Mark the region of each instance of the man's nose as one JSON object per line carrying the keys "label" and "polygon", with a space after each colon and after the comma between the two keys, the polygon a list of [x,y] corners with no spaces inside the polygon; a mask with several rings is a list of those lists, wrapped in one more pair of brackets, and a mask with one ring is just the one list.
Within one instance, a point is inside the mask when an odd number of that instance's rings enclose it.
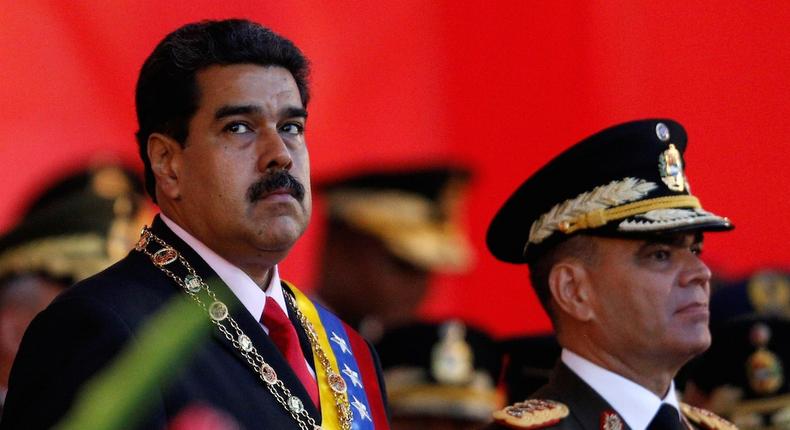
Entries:
{"label": "man's nose", "polygon": [[680,282],[681,286],[708,285],[711,278],[712,274],[709,268],[696,253],[689,253],[687,258],[688,260],[684,269],[680,276]]}
{"label": "man's nose", "polygon": [[267,128],[260,135],[257,143],[259,152],[258,155],[258,169],[262,172],[272,169],[276,169],[289,170],[293,163],[290,151],[287,146],[282,137],[276,129],[271,129]]}

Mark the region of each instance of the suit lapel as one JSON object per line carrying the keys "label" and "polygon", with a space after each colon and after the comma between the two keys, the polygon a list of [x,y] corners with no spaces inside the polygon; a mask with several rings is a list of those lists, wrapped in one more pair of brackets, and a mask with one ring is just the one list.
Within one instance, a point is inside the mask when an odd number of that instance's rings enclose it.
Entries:
{"label": "suit lapel", "polygon": [[[617,412],[602,397],[562,362],[558,361],[548,384],[535,393],[532,397],[554,399],[566,404],[569,408],[571,416],[576,422],[578,426],[586,430],[599,430],[603,428],[601,420],[606,412]],[[623,430],[631,430],[622,418]]]}
{"label": "suit lapel", "polygon": [[[228,306],[231,315],[235,320],[243,333],[249,337],[258,352],[271,367],[275,369],[278,377],[291,392],[301,400],[309,415],[316,418],[316,422],[321,422],[321,413],[312,402],[308,393],[282,354],[263,329],[258,321],[254,318],[250,314],[227,286],[200,256],[165,225],[157,215],[152,225],[151,231],[180,253],[193,267],[197,273],[212,289],[220,300]],[[219,342],[226,350],[248,367],[246,360],[237,349],[219,330],[214,329],[213,334],[215,341]],[[179,267],[172,268],[167,267],[181,277],[185,276],[186,272]],[[304,335],[301,325],[295,325],[301,339]],[[261,379],[257,376],[250,367],[250,377]],[[181,288],[168,278],[175,288]],[[228,326],[231,334],[235,334],[233,330]],[[308,361],[312,362],[312,353]],[[262,385],[266,383],[259,381]]]}

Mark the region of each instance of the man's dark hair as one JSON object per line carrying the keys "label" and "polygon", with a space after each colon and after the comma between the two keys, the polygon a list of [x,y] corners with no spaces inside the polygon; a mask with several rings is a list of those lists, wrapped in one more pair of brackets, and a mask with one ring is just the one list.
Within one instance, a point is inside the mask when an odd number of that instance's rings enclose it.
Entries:
{"label": "man's dark hair", "polygon": [[579,234],[567,239],[552,247],[534,261],[529,264],[530,272],[530,280],[535,291],[542,306],[547,313],[557,330],[557,316],[552,306],[552,296],[549,285],[549,276],[554,265],[566,258],[576,258],[588,264],[595,264],[597,254],[596,253],[597,248],[595,242],[588,236]]}
{"label": "man's dark hair", "polygon": [[196,79],[196,73],[212,65],[253,64],[265,66],[279,66],[288,70],[293,76],[305,108],[309,100],[308,76],[309,72],[308,62],[300,50],[289,40],[256,23],[239,19],[231,19],[219,21],[205,21],[185,25],[166,36],[157,46],[142,66],[136,88],[136,105],[139,129],[136,135],[140,153],[145,169],[145,182],[146,190],[155,202],[155,180],[147,153],[147,142],[150,135],[155,132],[163,133],[173,138],[183,146],[188,135],[188,124],[198,107],[200,95]]}

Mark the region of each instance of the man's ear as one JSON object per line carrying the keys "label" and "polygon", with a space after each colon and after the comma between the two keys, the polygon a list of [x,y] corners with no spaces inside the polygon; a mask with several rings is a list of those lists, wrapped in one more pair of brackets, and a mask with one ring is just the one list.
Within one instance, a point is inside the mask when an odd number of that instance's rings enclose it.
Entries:
{"label": "man's ear", "polygon": [[589,277],[584,264],[580,261],[573,259],[559,261],[551,269],[548,280],[550,290],[557,308],[576,320],[583,321],[589,321],[595,317],[592,304],[593,292]]}
{"label": "man's ear", "polygon": [[147,152],[156,182],[157,192],[161,192],[165,196],[171,200],[176,200],[180,197],[179,176],[181,165],[181,154],[183,150],[181,144],[171,137],[160,133],[152,133],[148,139]]}

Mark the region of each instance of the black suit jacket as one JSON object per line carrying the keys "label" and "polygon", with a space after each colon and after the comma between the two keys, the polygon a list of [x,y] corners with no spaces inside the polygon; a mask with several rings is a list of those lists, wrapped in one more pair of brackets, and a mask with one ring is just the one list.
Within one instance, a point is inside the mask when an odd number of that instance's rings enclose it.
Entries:
{"label": "black suit jacket", "polygon": [[[594,390],[563,363],[559,360],[548,383],[533,394],[529,398],[555,400],[568,406],[570,412],[568,416],[556,424],[545,428],[550,429],[575,430],[601,430],[601,417],[606,412],[614,412],[613,408]],[[503,425],[495,423],[486,428],[493,430],[510,428]],[[623,420],[623,430],[631,429]]]}
{"label": "black suit jacket", "polygon": [[[49,429],[67,412],[83,384],[113,359],[126,344],[133,342],[140,326],[175,295],[185,293],[142,253],[133,250],[128,256],[106,270],[71,287],[34,319],[25,335],[11,372],[8,395],[0,424],[0,429]],[[243,428],[292,429],[299,428],[293,419],[275,399],[234,348],[224,337],[214,330],[212,338],[202,343],[195,354],[187,360],[173,364],[173,370],[178,375],[166,388],[162,387],[150,393],[152,406],[138,428],[162,428],[186,406],[198,403],[210,406],[235,418]],[[259,324],[235,298],[228,288],[224,284],[212,287],[227,298],[232,315],[285,385],[302,400],[310,398],[278,349],[261,328]],[[204,280],[217,276],[204,261],[157,217],[151,227],[154,233],[181,253]],[[312,354],[303,330],[291,313],[307,359],[312,363]],[[308,399],[303,402],[310,415],[320,420],[320,412]],[[382,389],[383,385],[376,354],[370,349]]]}

